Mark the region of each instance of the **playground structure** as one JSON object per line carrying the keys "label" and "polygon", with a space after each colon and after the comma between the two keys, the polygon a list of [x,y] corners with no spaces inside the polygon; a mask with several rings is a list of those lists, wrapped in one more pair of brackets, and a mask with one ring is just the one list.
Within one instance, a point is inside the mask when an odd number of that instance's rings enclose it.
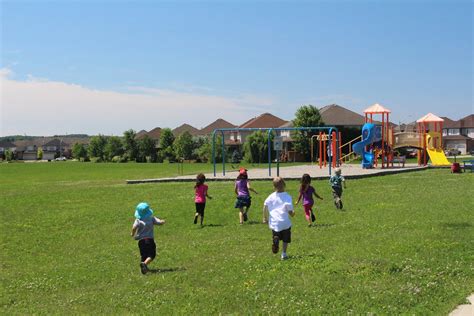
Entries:
{"label": "playground structure", "polygon": [[[254,131],[262,131],[267,132],[268,164],[268,175],[271,176],[272,161],[272,144],[271,137],[274,132],[289,131],[315,131],[319,132],[318,136],[319,146],[319,160],[320,168],[328,166],[329,175],[331,175],[331,168],[339,167],[340,157],[340,147],[339,145],[341,136],[336,127],[326,126],[322,127],[293,127],[271,128],[222,128],[214,130],[212,136],[212,150],[213,172],[214,176],[216,176],[216,137],[217,133],[221,133],[222,147],[222,173],[225,177],[226,167],[226,159],[225,140],[224,133],[227,132]],[[278,147],[273,149],[277,151],[277,162],[277,176],[279,176],[280,150],[282,150]],[[326,143],[331,154],[329,154],[323,149],[326,148]]]}
{"label": "playground structure", "polygon": [[447,159],[443,151],[442,144],[442,129],[444,120],[441,118],[429,112],[428,114],[417,120],[417,132],[419,135],[419,139],[418,162],[419,165],[427,165],[428,155],[431,160],[432,165],[437,166],[450,165],[450,163]]}
{"label": "playground structure", "polygon": [[[364,111],[366,123],[362,127],[361,141],[357,142],[352,145],[353,152],[362,157],[362,168],[369,168],[377,167],[379,157],[381,157],[381,168],[387,168],[395,162],[400,162],[400,158],[396,157],[394,150],[399,148],[406,147],[414,148],[418,149],[418,165],[427,165],[428,156],[433,166],[441,166],[450,165],[442,149],[442,125],[444,120],[431,113],[417,120],[417,132],[401,132],[395,133],[389,122],[389,114],[392,112],[379,104],[375,104]],[[373,117],[374,114],[382,114],[381,122],[374,122]]]}
{"label": "playground structure", "polygon": [[[341,132],[336,133],[334,130],[330,138],[330,135],[320,131],[318,135],[313,135],[310,142],[311,148],[311,163],[315,162],[314,147],[314,140],[318,140],[318,164],[320,169],[327,166],[328,160],[330,164],[331,162],[333,169],[337,166],[342,163],[342,146],[338,146],[341,142],[342,137]],[[337,153],[337,159],[332,159],[333,153]]]}
{"label": "playground structure", "polygon": [[[222,141],[222,173],[225,177],[226,165],[225,132],[245,132],[260,131],[267,132],[268,164],[268,176],[272,175],[272,150],[276,150],[276,172],[279,177],[279,167],[281,156],[281,139],[279,144],[276,140],[281,137],[277,136],[273,142],[271,141],[272,135],[282,131],[294,131],[319,132],[311,137],[310,141],[311,149],[311,163],[315,163],[315,141],[318,141],[317,149],[318,162],[320,169],[327,166],[331,176],[331,169],[339,166],[351,160],[356,154],[362,158],[362,168],[369,168],[378,167],[379,157],[382,169],[394,166],[394,162],[405,163],[405,157],[397,157],[395,149],[406,147],[418,149],[418,165],[427,165],[428,156],[433,166],[439,166],[450,165],[442,149],[442,128],[443,120],[435,115],[430,113],[417,120],[417,132],[399,132],[395,133],[389,119],[391,111],[379,104],[375,104],[365,110],[365,123],[362,128],[362,135],[346,143],[341,145],[341,134],[335,126],[314,127],[292,127],[270,128],[223,128],[214,130],[212,136],[212,151],[213,173],[216,177],[216,135],[220,132]],[[381,121],[374,121],[374,115],[381,115]],[[342,155],[347,146],[349,153]]]}

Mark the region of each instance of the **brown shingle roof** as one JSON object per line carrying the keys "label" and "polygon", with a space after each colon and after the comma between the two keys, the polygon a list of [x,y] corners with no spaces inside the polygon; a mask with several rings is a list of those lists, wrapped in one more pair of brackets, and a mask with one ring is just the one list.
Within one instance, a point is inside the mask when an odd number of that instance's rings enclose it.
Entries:
{"label": "brown shingle roof", "polygon": [[0,147],[5,148],[13,148],[17,147],[16,145],[11,142],[3,140],[4,141],[0,141]]}
{"label": "brown shingle roof", "polygon": [[146,135],[148,135],[148,137],[154,140],[159,140],[161,135],[161,130],[163,130],[159,127],[157,127],[149,131]]}
{"label": "brown shingle roof", "polygon": [[177,136],[185,132],[185,131],[189,132],[192,136],[199,134],[199,130],[192,126],[188,124],[182,124],[182,125],[172,130],[173,135]]}
{"label": "brown shingle roof", "polygon": [[220,118],[203,128],[199,131],[199,135],[207,135],[212,133],[215,129],[222,128],[234,128],[237,126],[223,119]]}
{"label": "brown shingle roof", "polygon": [[456,121],[454,121],[446,117],[441,117],[444,119],[443,128],[474,128],[474,114],[471,114],[467,116]]}
{"label": "brown shingle roof", "polygon": [[54,146],[58,147],[60,146],[65,147],[69,145],[69,144],[65,142],[65,141],[61,139],[55,138],[48,142],[43,145],[44,146]]}
{"label": "brown shingle roof", "polygon": [[461,119],[460,118],[461,123],[461,127],[464,128],[474,128],[474,114],[471,114],[467,116]]}
{"label": "brown shingle roof", "polygon": [[444,118],[443,127],[444,128],[460,128],[460,122],[458,121],[454,121],[449,118],[445,117],[441,117],[443,120]]}
{"label": "brown shingle roof", "polygon": [[239,128],[274,128],[279,127],[288,122],[284,120],[269,113],[264,113],[257,117],[251,119],[240,125]]}
{"label": "brown shingle roof", "polygon": [[325,125],[332,126],[362,126],[365,122],[365,116],[363,116],[345,108],[336,104],[332,104],[322,107],[319,111],[323,121]]}
{"label": "brown shingle roof", "polygon": [[137,132],[135,137],[136,139],[140,139],[144,137],[147,133],[147,131],[146,130],[142,130],[138,132]]}

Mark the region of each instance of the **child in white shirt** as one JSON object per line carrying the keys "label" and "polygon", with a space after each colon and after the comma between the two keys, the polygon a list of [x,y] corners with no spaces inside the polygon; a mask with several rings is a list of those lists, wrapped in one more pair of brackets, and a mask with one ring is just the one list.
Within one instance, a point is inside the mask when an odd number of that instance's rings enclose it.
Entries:
{"label": "child in white shirt", "polygon": [[264,219],[263,218],[264,223],[268,223],[269,227],[272,231],[272,252],[276,254],[279,250],[279,241],[282,240],[282,250],[281,259],[284,260],[288,258],[287,253],[287,247],[291,240],[291,223],[290,216],[293,217],[295,213],[294,212],[292,200],[291,196],[285,191],[285,181],[280,177],[276,177],[273,181],[275,192],[274,192],[268,196],[264,203],[263,213]]}

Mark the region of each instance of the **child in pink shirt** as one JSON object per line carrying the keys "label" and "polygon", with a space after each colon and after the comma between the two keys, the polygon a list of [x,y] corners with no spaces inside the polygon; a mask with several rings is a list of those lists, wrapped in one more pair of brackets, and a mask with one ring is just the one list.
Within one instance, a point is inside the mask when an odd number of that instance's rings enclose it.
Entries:
{"label": "child in pink shirt", "polygon": [[201,226],[203,225],[204,211],[205,210],[206,198],[212,199],[212,197],[208,195],[208,187],[205,183],[204,185],[205,179],[206,179],[204,174],[201,173],[197,175],[196,180],[196,185],[194,186],[195,192],[195,203],[196,211],[194,220],[194,224],[197,224],[198,217],[200,216],[200,222]]}

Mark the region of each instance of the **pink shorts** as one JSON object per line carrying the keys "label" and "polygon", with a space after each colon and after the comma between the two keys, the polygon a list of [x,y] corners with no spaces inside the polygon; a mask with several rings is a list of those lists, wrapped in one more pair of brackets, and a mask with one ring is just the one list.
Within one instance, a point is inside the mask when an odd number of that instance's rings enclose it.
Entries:
{"label": "pink shorts", "polygon": [[313,205],[314,204],[306,204],[308,205],[303,205],[304,210],[305,212],[305,216],[307,220],[309,220],[311,213]]}

